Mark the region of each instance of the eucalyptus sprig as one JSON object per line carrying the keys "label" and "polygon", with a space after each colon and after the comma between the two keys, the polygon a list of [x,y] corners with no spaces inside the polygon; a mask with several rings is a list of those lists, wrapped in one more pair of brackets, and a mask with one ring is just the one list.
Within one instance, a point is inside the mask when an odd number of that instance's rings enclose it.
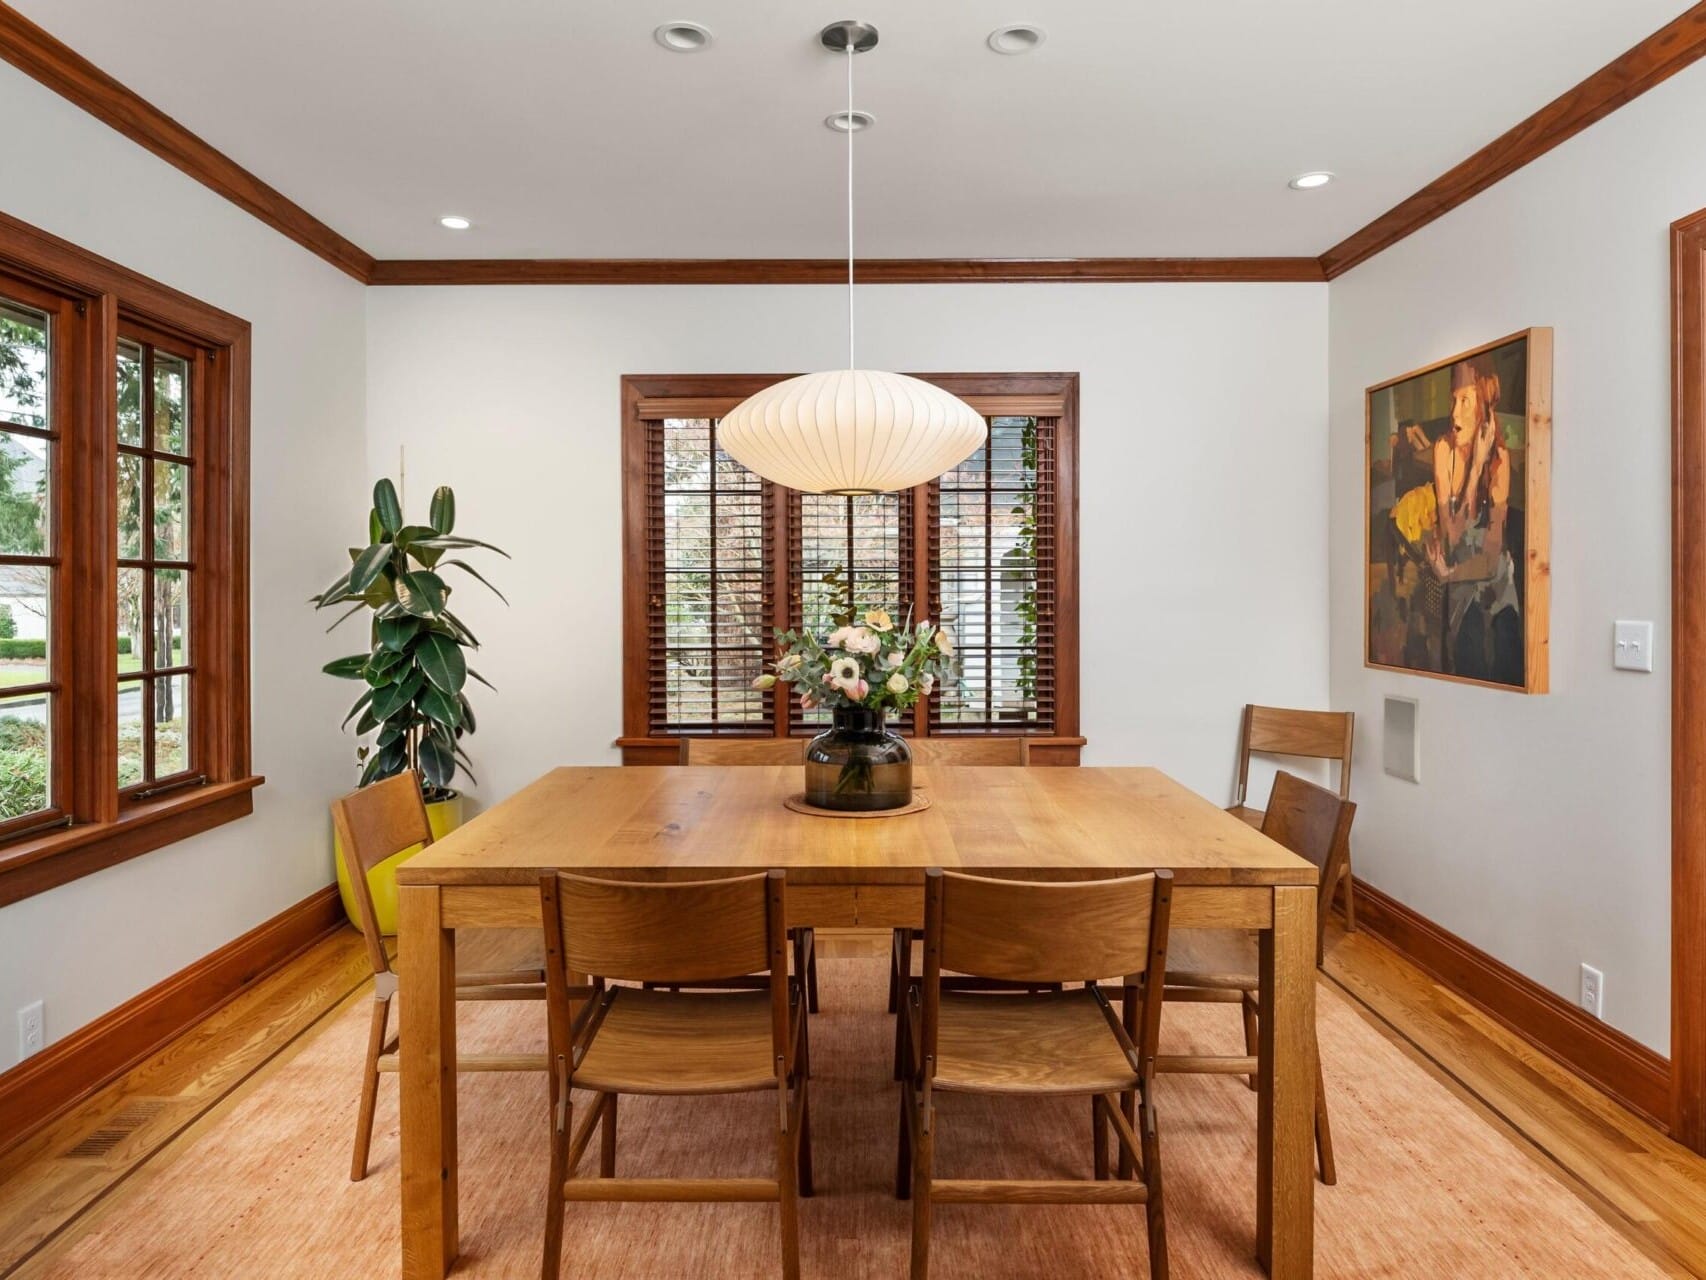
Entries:
{"label": "eucalyptus sprig", "polygon": [[485,549],[508,558],[508,553],[487,543],[455,533],[455,497],[449,486],[434,491],[427,525],[406,525],[396,489],[388,478],[375,485],[366,547],[350,547],[351,569],[309,601],[319,609],[350,603],[351,607],[327,631],[365,610],[370,616],[370,650],[329,662],[322,670],[339,678],[363,680],[367,686],[344,720],[345,727],[355,718],[357,736],[376,735],[371,745],[357,749],[361,786],[414,769],[429,800],[446,797],[458,766],[473,777],[461,740],[476,730],[475,716],[464,687],[469,679],[494,687],[468,665],[465,650],[479,649],[479,641],[448,606],[453,590],[440,571],[455,568],[505,598],[480,572],[454,553]]}

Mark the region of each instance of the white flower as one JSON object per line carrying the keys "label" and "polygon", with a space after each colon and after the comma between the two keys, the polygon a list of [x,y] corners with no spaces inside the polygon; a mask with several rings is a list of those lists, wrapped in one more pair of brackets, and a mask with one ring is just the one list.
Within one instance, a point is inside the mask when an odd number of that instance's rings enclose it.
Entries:
{"label": "white flower", "polygon": [[856,702],[863,701],[869,691],[869,684],[862,678],[842,687],[843,693],[851,700]]}
{"label": "white flower", "polygon": [[885,684],[888,691],[897,695],[906,692],[910,685],[905,675],[897,671],[889,676]]}
{"label": "white flower", "polygon": [[825,644],[825,648],[836,648],[845,647],[849,638],[855,630],[850,626],[842,626],[834,631],[828,636]]}
{"label": "white flower", "polygon": [[864,616],[865,625],[872,630],[878,632],[887,632],[893,629],[893,620],[886,610],[877,609],[866,612]]}
{"label": "white flower", "polygon": [[777,682],[777,677],[771,674],[766,673],[758,676],[752,682],[752,688],[762,691],[772,688]]}
{"label": "white flower", "polygon": [[935,644],[938,651],[945,656],[952,656],[954,652],[954,642],[952,634],[945,626],[936,631]]}
{"label": "white flower", "polygon": [[930,673],[925,673],[921,678],[919,684],[921,695],[928,696],[932,693],[935,686],[935,676]]}
{"label": "white flower", "polygon": [[852,628],[851,633],[843,643],[843,648],[850,652],[871,655],[878,653],[883,645],[880,637],[862,627]]}
{"label": "white flower", "polygon": [[903,665],[905,659],[903,654],[897,650],[888,654],[886,658],[886,664],[891,668],[897,668]]}
{"label": "white flower", "polygon": [[861,666],[854,658],[839,658],[832,661],[829,666],[827,680],[839,686],[846,686],[861,679]]}

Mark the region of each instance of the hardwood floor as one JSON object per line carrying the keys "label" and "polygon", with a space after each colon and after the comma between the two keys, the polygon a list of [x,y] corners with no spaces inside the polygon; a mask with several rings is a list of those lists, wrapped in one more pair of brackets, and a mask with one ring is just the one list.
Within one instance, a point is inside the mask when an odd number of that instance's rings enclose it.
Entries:
{"label": "hardwood floor", "polygon": [[[1515,1158],[1534,1160],[1577,1193],[1589,1207],[1674,1275],[1706,1276],[1706,1161],[1694,1156],[1438,985],[1367,934],[1345,935],[1333,925],[1325,973],[1385,1034],[1510,1138]],[[88,1229],[130,1176],[149,1163],[170,1160],[262,1078],[302,1046],[315,1026],[347,1001],[362,998],[368,971],[358,934],[351,930],[335,935],[242,996],[157,1055],[0,1159],[0,1277],[26,1280],[45,1251]],[[885,954],[889,935],[825,930],[818,943],[823,957]],[[462,952],[477,967],[500,967],[520,940],[498,935],[467,939]]]}

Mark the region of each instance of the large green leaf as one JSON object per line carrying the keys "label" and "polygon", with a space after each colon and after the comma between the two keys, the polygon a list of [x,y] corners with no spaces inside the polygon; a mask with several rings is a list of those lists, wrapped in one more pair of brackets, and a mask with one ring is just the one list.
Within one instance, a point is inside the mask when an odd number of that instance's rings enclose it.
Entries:
{"label": "large green leaf", "polygon": [[456,641],[435,631],[424,634],[417,643],[413,653],[416,665],[437,688],[450,695],[458,694],[467,680],[466,658]]}
{"label": "large green leaf", "polygon": [[468,573],[483,584],[507,604],[509,603],[503,593],[491,583],[473,567],[459,558],[445,562],[447,566],[457,567]]}
{"label": "large green leaf", "polygon": [[507,558],[511,558],[507,552],[487,542],[460,536],[439,536],[422,542],[417,545],[450,550],[480,548],[492,551]]}
{"label": "large green leaf", "polygon": [[377,623],[378,637],[383,647],[394,652],[401,653],[422,625],[419,620],[411,616],[383,619]]}
{"label": "large green leaf", "polygon": [[371,688],[361,695],[345,717],[339,728],[347,727],[351,719],[357,716],[371,702],[373,694]]}
{"label": "large green leaf", "polygon": [[431,501],[429,518],[433,529],[440,535],[449,534],[454,526],[455,514],[455,500],[453,490],[448,486],[441,486],[435,490]]}
{"label": "large green leaf", "polygon": [[477,726],[475,716],[470,702],[465,692],[457,695],[461,711],[461,719],[458,727],[469,733],[475,732]]}
{"label": "large green leaf", "polygon": [[359,737],[371,732],[381,724],[373,715],[371,708],[362,715],[356,726],[355,732]]}
{"label": "large green leaf", "polygon": [[349,576],[349,593],[355,595],[362,595],[379,575],[392,555],[393,548],[390,542],[379,541],[361,551],[355,560]]}
{"label": "large green leaf", "polygon": [[310,601],[320,608],[328,607],[345,599],[349,593],[349,574],[345,573],[318,595],[310,597]]}
{"label": "large green leaf", "polygon": [[388,720],[400,710],[410,705],[415,697],[427,683],[425,675],[420,670],[413,670],[405,679],[376,691],[371,709],[377,720]]}
{"label": "large green leaf", "polygon": [[443,787],[448,786],[454,774],[456,766],[452,750],[435,735],[423,736],[419,751],[419,760],[423,780],[432,786]]}
{"label": "large green leaf", "polygon": [[370,656],[367,652],[341,658],[326,664],[322,669],[324,673],[340,678],[353,679],[360,679]]}
{"label": "large green leaf", "polygon": [[440,577],[428,570],[419,570],[399,577],[395,585],[397,600],[409,614],[419,617],[436,617],[442,612],[449,591]]}
{"label": "large green leaf", "polygon": [[370,658],[365,673],[365,677],[369,685],[375,688],[396,682],[404,673],[398,668],[406,661],[403,654],[382,648]]}
{"label": "large green leaf", "polygon": [[435,687],[428,687],[416,698],[415,707],[429,717],[448,728],[455,729],[460,725],[461,708],[456,696],[450,695]]}
{"label": "large green leaf", "polygon": [[441,614],[438,620],[440,626],[435,629],[442,630],[448,628],[448,633],[466,647],[479,648],[480,644],[477,638],[455,614],[446,609]]}
{"label": "large green leaf", "polygon": [[403,526],[403,518],[400,504],[395,487],[388,478],[383,478],[375,486],[373,496],[373,510],[377,513],[381,527],[387,534],[394,534]]}
{"label": "large green leaf", "polygon": [[376,543],[384,540],[385,532],[377,510],[370,510],[369,519],[369,543]]}

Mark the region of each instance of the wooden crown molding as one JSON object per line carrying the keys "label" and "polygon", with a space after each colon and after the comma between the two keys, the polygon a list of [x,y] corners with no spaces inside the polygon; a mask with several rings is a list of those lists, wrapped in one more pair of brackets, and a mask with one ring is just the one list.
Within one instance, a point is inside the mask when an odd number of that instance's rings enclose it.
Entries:
{"label": "wooden crown molding", "polygon": [[1331,280],[1381,252],[1520,169],[1706,55],[1706,2],[1696,3],[1682,15],[1369,224],[1325,252],[1319,260],[1325,279]]}
{"label": "wooden crown molding", "polygon": [[[0,0],[0,57],[365,285],[626,285],[833,284],[845,280],[845,264],[840,259],[495,259],[377,260]],[[1217,258],[1000,258],[876,259],[858,263],[856,279],[864,283],[991,283],[1328,282],[1403,239],[1706,55],[1706,0],[1702,2],[1392,209],[1317,257]]]}
{"label": "wooden crown molding", "polygon": [[[376,261],[369,282],[374,285],[675,285],[844,284],[848,276],[844,258],[651,259],[468,259]],[[1295,282],[1323,282],[1320,262],[1309,257],[1269,258],[1019,258],[867,259],[856,262],[855,281],[866,284],[1018,283]]]}
{"label": "wooden crown molding", "polygon": [[1518,1035],[1631,1110],[1664,1130],[1670,1113],[1671,1065],[1665,1057],[1599,1020],[1359,878],[1354,881],[1358,926],[1386,943],[1420,969]]}
{"label": "wooden crown molding", "polygon": [[373,268],[373,257],[6,4],[0,2],[0,57],[58,94],[291,239],[365,284]]}
{"label": "wooden crown molding", "polygon": [[170,1041],[343,924],[344,917],[336,886],[328,886],[0,1075],[0,1152],[9,1149]]}

